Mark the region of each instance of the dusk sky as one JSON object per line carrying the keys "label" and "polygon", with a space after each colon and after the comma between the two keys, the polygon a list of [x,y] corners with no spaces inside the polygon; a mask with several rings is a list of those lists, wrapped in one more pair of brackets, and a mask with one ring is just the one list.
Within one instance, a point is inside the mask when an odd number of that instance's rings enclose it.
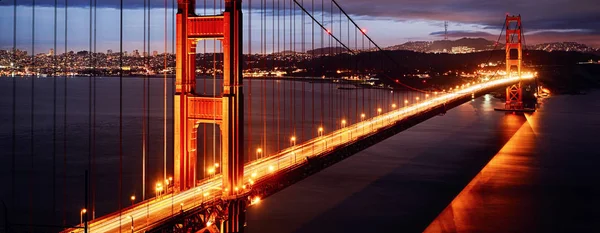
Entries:
{"label": "dusk sky", "polygon": [[[547,42],[575,41],[600,48],[600,5],[597,0],[542,0],[538,1],[508,0],[503,1],[477,0],[338,0],[339,4],[353,17],[360,26],[366,28],[370,36],[383,47],[418,40],[433,40],[442,39],[444,35],[444,21],[449,21],[449,34],[450,38],[475,37],[482,37],[496,41],[506,14],[521,14],[528,44]],[[119,50],[119,0],[98,0],[97,50],[103,52],[109,49]],[[68,49],[75,51],[89,49],[89,0],[70,0],[68,14]],[[47,52],[54,44],[54,0],[36,0],[35,41],[36,53]],[[143,0],[125,0],[124,27],[124,50],[131,51],[135,49],[143,50]],[[32,20],[32,0],[20,0],[17,12],[17,48],[31,50]],[[152,7],[151,38],[151,50],[164,51],[164,0],[151,0]],[[14,0],[0,0],[0,49],[11,49],[13,41],[13,8]],[[260,1],[254,0],[252,14],[253,52],[258,52],[260,44],[259,28],[260,24],[259,8]],[[59,0],[57,35],[58,52],[64,51],[64,0]],[[171,0],[166,0],[169,7],[168,16],[168,50],[171,50]],[[197,4],[197,14],[203,14],[205,1],[199,0]],[[206,14],[212,14],[214,10],[212,1],[208,1]],[[311,0],[304,0],[304,6],[311,10]],[[315,2],[315,11],[320,11],[321,0]],[[249,14],[246,0],[244,8],[247,18]],[[268,8],[272,8],[273,0],[267,0]],[[325,1],[325,10],[329,11],[329,1]],[[273,18],[268,17],[268,29]],[[288,8],[291,2],[286,0]],[[297,14],[302,14],[298,9]]]}

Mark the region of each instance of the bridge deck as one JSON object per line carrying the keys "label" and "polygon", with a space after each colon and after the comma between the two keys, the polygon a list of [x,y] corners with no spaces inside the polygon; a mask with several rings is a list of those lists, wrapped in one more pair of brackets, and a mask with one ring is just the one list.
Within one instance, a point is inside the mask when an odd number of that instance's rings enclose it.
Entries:
{"label": "bridge deck", "polygon": [[[306,163],[306,159],[328,153],[342,146],[359,141],[366,136],[374,134],[409,117],[424,113],[440,107],[468,97],[475,93],[481,93],[517,82],[518,78],[504,78],[492,80],[483,83],[473,84],[455,92],[437,94],[410,106],[391,111],[369,119],[359,122],[306,142],[286,149],[274,155],[246,164],[244,174],[244,180],[262,181]],[[120,212],[116,212],[91,221],[88,228],[93,232],[110,232],[131,231],[132,221],[135,231],[141,231],[155,227],[157,223],[163,222],[178,214],[182,210],[186,211],[217,200],[221,198],[221,175],[217,175],[213,177],[205,179],[195,188],[174,194],[163,195],[162,197],[148,200]],[[66,229],[64,232],[83,232],[82,228]]]}

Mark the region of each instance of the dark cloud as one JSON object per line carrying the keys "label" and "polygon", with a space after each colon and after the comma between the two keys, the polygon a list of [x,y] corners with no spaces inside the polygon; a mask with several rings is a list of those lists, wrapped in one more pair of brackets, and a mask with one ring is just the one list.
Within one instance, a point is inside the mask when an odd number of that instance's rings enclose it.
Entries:
{"label": "dark cloud", "polygon": [[529,44],[537,43],[560,42],[577,42],[585,44],[589,46],[600,48],[600,36],[598,33],[586,31],[571,31],[567,32],[553,31],[539,31],[525,35],[526,42]]}
{"label": "dark cloud", "polygon": [[[394,20],[426,20],[449,21],[455,23],[465,23],[482,25],[487,29],[499,29],[503,23],[504,14],[522,14],[524,27],[528,30],[573,29],[585,29],[600,34],[600,22],[598,18],[600,11],[600,5],[597,0],[507,0],[499,1],[477,0],[371,0],[338,0],[339,4],[349,13],[356,16],[375,17],[382,17]],[[120,0],[91,0],[96,1],[99,7],[120,8]],[[145,0],[123,0],[124,8],[142,8]],[[89,7],[90,0],[69,0],[69,5],[75,7]],[[196,0],[197,8],[203,8],[205,4],[209,8],[213,7],[213,1]],[[54,0],[36,0],[36,6],[54,6]],[[152,7],[164,7],[164,0],[149,0]],[[31,5],[34,0],[19,0],[18,5]],[[2,0],[0,5],[13,5],[15,0]],[[253,8],[260,8],[260,1],[253,1]],[[315,4],[315,11],[322,11],[320,4]],[[307,1],[304,6],[312,10],[312,4]],[[173,2],[178,0],[166,0],[169,8]],[[63,7],[66,0],[59,0],[58,4]],[[325,4],[325,12],[329,12],[330,4]],[[217,7],[221,6],[223,0],[217,0]],[[243,4],[248,4],[249,0],[245,0]],[[268,1],[269,10],[272,3]],[[334,6],[334,12],[339,12]]]}
{"label": "dark cloud", "polygon": [[[554,30],[565,30],[558,37],[568,39],[568,35],[589,41],[593,44],[599,44],[590,38],[600,38],[600,5],[597,0],[506,0],[500,1],[490,0],[354,0],[336,0],[344,9],[356,19],[367,19],[374,18],[398,21],[449,21],[451,25],[468,24],[478,25],[479,30],[497,30],[501,28],[506,14],[522,14],[525,32],[536,32]],[[121,0],[91,0],[97,1],[98,7],[111,8],[119,8]],[[130,9],[143,7],[145,0],[123,0],[124,7]],[[488,37],[483,32],[455,31],[452,37],[468,36],[473,37],[479,36]],[[90,0],[69,0],[69,6],[89,8]],[[213,1],[196,0],[198,9],[204,8],[206,1],[206,7],[213,8]],[[54,0],[36,0],[36,6],[54,6]],[[318,2],[314,7],[315,12],[331,12],[330,4],[324,4],[326,8],[322,10]],[[153,7],[159,8],[164,6],[164,0],[149,0]],[[1,0],[0,4],[5,6],[14,4],[15,0]],[[18,0],[19,5],[31,5],[34,0]],[[261,1],[253,1],[253,11],[257,10],[260,6]],[[305,8],[312,10],[311,1],[305,1]],[[59,6],[64,6],[66,0],[58,0]],[[167,0],[167,4],[170,8],[172,3],[178,0]],[[267,10],[271,8],[272,1],[267,1]],[[224,0],[217,0],[217,8]],[[333,12],[337,14],[338,10],[334,8]],[[288,8],[290,2],[285,0]],[[536,38],[542,39],[539,33]],[[249,0],[243,2],[248,4]],[[243,7],[247,10],[247,5]]]}
{"label": "dark cloud", "polygon": [[489,1],[475,0],[430,0],[426,1],[414,0],[373,0],[369,1],[359,0],[345,0],[339,2],[348,12],[358,15],[382,17],[401,20],[433,20],[484,25],[484,29],[499,29],[503,25],[504,15],[509,14],[522,14],[524,28],[531,31],[557,29],[584,29],[600,35],[600,22],[598,18],[600,10],[600,5],[597,0],[528,0],[519,0]]}
{"label": "dark cloud", "polygon": [[[58,6],[63,8],[66,2],[67,1],[70,7],[90,7],[90,0],[63,0],[58,0]],[[91,0],[92,4],[96,2],[97,7],[108,8],[120,8],[121,0]],[[123,0],[123,7],[127,9],[135,9],[144,7],[144,0]],[[55,3],[55,0],[35,0],[36,6],[41,6],[54,7]],[[164,0],[149,0],[151,6],[160,8],[164,7]],[[17,0],[18,5],[31,6],[34,0]],[[14,5],[15,0],[0,0],[0,5]],[[177,0],[167,0],[167,4],[169,8],[170,8],[174,2],[176,7],[177,3]],[[211,1],[207,1],[207,5],[211,7],[213,6],[213,0],[209,0]],[[197,4],[204,4],[204,0],[197,0]],[[217,7],[220,4],[217,2]]]}

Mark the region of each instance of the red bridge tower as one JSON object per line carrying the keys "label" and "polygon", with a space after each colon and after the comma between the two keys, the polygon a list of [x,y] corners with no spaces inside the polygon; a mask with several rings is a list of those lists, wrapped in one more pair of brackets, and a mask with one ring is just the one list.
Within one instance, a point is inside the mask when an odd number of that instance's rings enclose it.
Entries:
{"label": "red bridge tower", "polygon": [[[512,76],[512,70],[516,67],[517,74],[520,80],[521,79],[522,57],[522,51],[521,16],[508,16],[507,14],[505,23],[506,27],[506,76]],[[517,83],[506,88],[506,97],[505,110],[523,110],[522,87],[522,83],[520,81]]]}
{"label": "red bridge tower", "polygon": [[[241,0],[225,0],[225,10],[222,15],[208,16],[196,16],[195,11],[195,0],[178,0],[178,5],[176,35],[176,91],[174,99],[174,181],[175,189],[181,191],[192,188],[196,185],[197,175],[197,144],[196,140],[197,128],[200,123],[216,124],[220,127],[222,146],[221,171],[223,182],[223,189],[222,198],[225,204],[227,216],[221,226],[223,232],[239,232],[243,231],[245,203],[242,186],[243,178],[243,105],[242,64],[242,21]],[[195,60],[197,42],[206,39],[221,41],[224,55],[223,86],[222,96],[201,96],[196,94],[196,67]]]}

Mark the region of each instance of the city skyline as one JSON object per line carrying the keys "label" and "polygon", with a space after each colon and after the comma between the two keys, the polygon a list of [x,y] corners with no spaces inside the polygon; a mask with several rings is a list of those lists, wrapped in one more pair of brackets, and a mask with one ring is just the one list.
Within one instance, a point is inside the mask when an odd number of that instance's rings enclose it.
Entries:
{"label": "city skyline", "polygon": [[[355,0],[346,0],[341,3],[361,27],[365,27],[372,38],[384,47],[396,45],[411,41],[430,41],[443,39],[445,35],[444,22],[449,21],[447,36],[451,39],[466,37],[480,37],[496,41],[502,25],[501,18],[506,14],[521,14],[527,22],[524,26],[527,42],[532,44],[571,41],[585,44],[592,47],[600,47],[600,23],[594,20],[600,7],[592,1],[586,0],[573,3],[563,0],[551,0],[544,3],[520,3],[508,10],[503,7],[505,3],[480,3],[467,0],[439,1],[425,3],[408,1],[398,1],[376,0],[378,4],[387,7],[365,7],[366,3]],[[98,51],[118,48],[119,16],[118,1],[100,1],[97,7],[97,37]],[[68,44],[69,49],[74,51],[89,50],[89,1],[69,1]],[[124,2],[124,51],[142,48],[144,40],[143,25],[143,2]],[[53,35],[54,11],[54,1],[42,0],[36,2],[36,38],[44,38],[35,40],[35,51],[46,51],[53,47],[54,42],[49,35]],[[17,48],[31,51],[32,11],[30,2],[25,2],[17,7]],[[152,9],[151,14],[153,20],[150,27],[150,51],[156,50],[162,52],[164,48],[164,1],[151,1]],[[0,49],[11,49],[13,44],[13,1],[2,1],[0,5],[0,19],[5,23],[1,25],[0,31],[7,32],[0,35]],[[260,50],[260,15],[260,3],[253,2],[251,11],[244,7],[246,21],[252,22],[252,53]],[[57,13],[57,51],[64,51],[64,2],[59,1]],[[172,51],[172,21],[171,0],[167,4],[167,52]],[[205,14],[219,14],[221,10],[215,10],[209,0]],[[204,14],[203,2],[198,1],[196,13]],[[265,27],[271,29],[273,17],[267,16]],[[320,15],[320,4],[315,3],[315,14]],[[271,10],[272,2],[267,2],[267,15]],[[273,52],[271,46],[267,46],[266,53]],[[300,18],[300,10],[296,8],[296,13]],[[309,8],[313,7],[308,3],[304,3]],[[396,27],[400,30],[388,30]],[[330,9],[325,5],[325,11]]]}

